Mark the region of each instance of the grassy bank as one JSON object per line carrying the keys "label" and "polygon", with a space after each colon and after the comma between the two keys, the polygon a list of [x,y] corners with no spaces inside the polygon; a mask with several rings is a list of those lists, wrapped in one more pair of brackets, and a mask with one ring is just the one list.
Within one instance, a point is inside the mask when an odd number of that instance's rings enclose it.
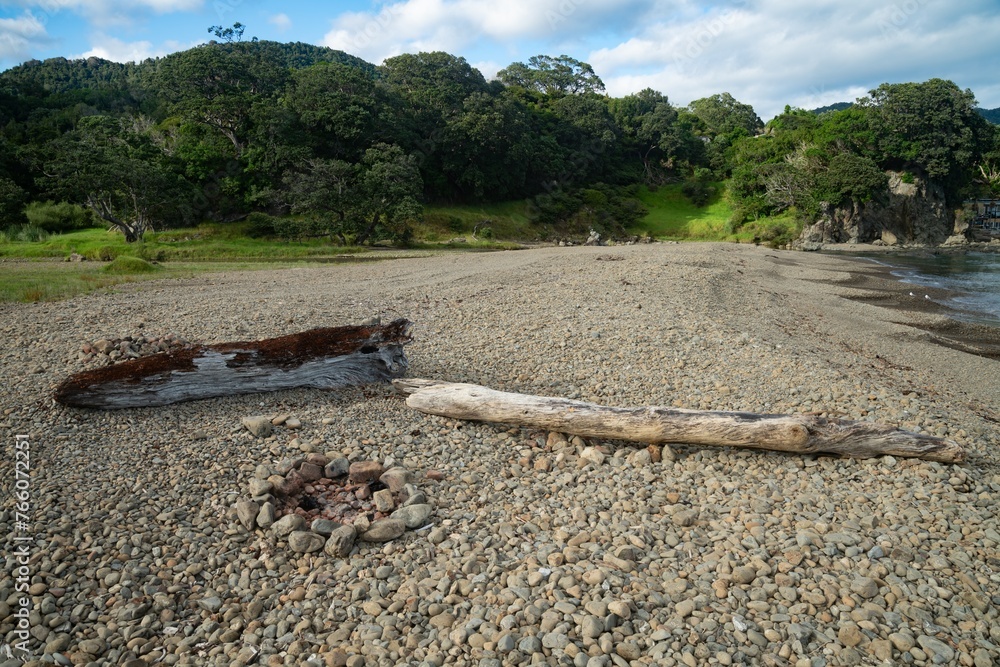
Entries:
{"label": "grassy bank", "polygon": [[659,239],[717,241],[726,240],[731,234],[729,224],[733,211],[724,195],[724,188],[722,184],[715,184],[715,192],[704,207],[696,207],[682,192],[680,183],[660,187],[654,190],[644,187],[640,188],[636,196],[650,212],[630,231],[643,235],[648,234]]}
{"label": "grassy bank", "polygon": [[[705,206],[695,206],[683,193],[681,184],[666,185],[653,189],[641,186],[635,195],[648,210],[648,214],[627,230],[630,234],[666,240],[753,242],[783,244],[798,234],[799,226],[792,212],[747,223],[737,227],[732,224],[733,210],[725,195],[725,183],[715,183],[714,193]],[[443,243],[461,239],[473,245],[500,241],[531,242],[551,237],[551,231],[533,224],[528,214],[528,203],[522,200],[494,204],[469,206],[427,207],[424,220],[415,227],[415,238],[426,243]],[[482,226],[476,241],[471,232],[482,222]]]}
{"label": "grassy bank", "polygon": [[154,266],[153,271],[132,263],[129,258],[124,256],[115,263],[93,262],[66,262],[51,260],[12,260],[0,261],[0,302],[23,302],[52,301],[132,282],[171,278],[187,278],[203,273],[262,268],[280,268],[294,263],[226,262],[180,262]]}
{"label": "grassy bank", "polygon": [[[148,233],[141,243],[127,244],[120,233],[98,228],[48,236],[40,241],[0,241],[0,301],[34,301],[59,299],[124,283],[150,279],[186,277],[198,273],[259,267],[273,268],[305,261],[335,260],[351,254],[384,259],[408,252],[337,246],[325,238],[297,241],[250,238],[247,223],[205,224],[197,227]],[[743,224],[735,230],[731,224],[732,211],[724,195],[724,186],[716,185],[716,192],[705,207],[695,207],[684,195],[679,184],[654,189],[640,188],[637,194],[649,213],[627,232],[670,240],[729,241],[782,245],[798,234],[798,225],[792,213]],[[491,250],[517,248],[519,244],[552,238],[553,230],[532,223],[526,200],[483,205],[426,207],[424,219],[414,226],[412,247],[419,252],[441,249]],[[153,262],[154,266],[128,261],[104,267],[115,258],[136,258]],[[91,261],[77,263],[58,262],[76,252]]]}
{"label": "grassy bank", "polygon": [[256,239],[246,236],[246,226],[241,223],[211,223],[192,228],[147,233],[141,243],[127,244],[121,233],[100,228],[88,229],[49,236],[46,240],[33,242],[14,241],[0,244],[0,257],[39,258],[64,258],[75,252],[93,261],[110,261],[119,256],[128,255],[156,261],[219,261],[288,260],[334,256],[367,250],[362,248],[337,246],[324,239],[301,241],[277,241],[273,239]]}

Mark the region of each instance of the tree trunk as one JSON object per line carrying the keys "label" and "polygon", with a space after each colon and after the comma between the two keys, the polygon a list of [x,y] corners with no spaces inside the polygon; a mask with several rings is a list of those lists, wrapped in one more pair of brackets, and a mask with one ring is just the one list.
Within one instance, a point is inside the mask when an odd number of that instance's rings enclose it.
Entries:
{"label": "tree trunk", "polygon": [[355,244],[359,246],[365,243],[374,231],[380,220],[380,212],[376,212],[374,215],[372,220],[360,236],[355,239]]}
{"label": "tree trunk", "polygon": [[399,319],[386,325],[350,326],[317,329],[267,340],[191,347],[171,353],[149,356],[73,375],[64,381],[55,391],[55,400],[67,406],[107,409],[158,406],[189,400],[303,387],[327,389],[389,380],[404,373],[408,365],[402,346],[410,341],[408,320]]}
{"label": "tree trunk", "polygon": [[516,424],[593,438],[627,440],[645,443],[679,443],[741,447],[799,453],[826,453],[857,458],[866,458],[885,455],[920,458],[951,463],[965,461],[965,451],[954,441],[903,431],[883,424],[827,419],[809,415],[766,415],[738,412],[708,412],[661,407],[615,408],[565,399],[501,392],[475,385],[416,379],[400,379],[392,382],[398,391],[407,396],[407,405],[421,412],[452,418]]}

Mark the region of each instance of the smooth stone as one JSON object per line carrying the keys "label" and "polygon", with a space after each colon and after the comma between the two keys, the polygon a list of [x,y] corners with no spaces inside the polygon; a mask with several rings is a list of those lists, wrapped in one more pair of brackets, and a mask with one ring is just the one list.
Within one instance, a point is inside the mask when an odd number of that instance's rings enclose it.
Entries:
{"label": "smooth stone", "polygon": [[628,603],[623,601],[613,601],[608,604],[608,611],[624,620],[628,620],[631,616],[631,609]]}
{"label": "smooth stone", "polygon": [[528,636],[523,638],[522,638],[518,644],[518,650],[523,653],[530,656],[532,654],[541,652],[542,648],[542,643],[536,636]]}
{"label": "smooth stone", "polygon": [[311,531],[297,530],[288,535],[288,540],[289,548],[296,553],[312,553],[320,550],[324,547],[325,539],[320,535]]}
{"label": "smooth stone", "polygon": [[861,643],[863,635],[859,627],[853,623],[845,623],[838,631],[838,640],[847,647],[854,647]]}
{"label": "smooth stone", "polygon": [[321,479],[324,475],[324,468],[309,462],[304,462],[299,467],[298,471],[304,482],[311,482]]}
{"label": "smooth stone", "polygon": [[694,611],[696,607],[695,600],[687,599],[679,602],[675,605],[675,613],[681,618],[685,618],[691,615]]}
{"label": "smooth stone", "polygon": [[261,438],[265,438],[269,436],[273,433],[273,426],[269,417],[257,415],[258,416],[251,416],[243,417],[241,421],[244,427],[255,436]]}
{"label": "smooth stone", "polygon": [[852,582],[849,589],[863,598],[868,599],[876,597],[879,592],[879,586],[872,578],[866,577],[857,577]]}
{"label": "smooth stone", "polygon": [[637,660],[642,654],[642,650],[638,643],[631,641],[625,641],[617,645],[615,650],[618,655],[626,660],[630,661]]}
{"label": "smooth stone", "polygon": [[682,527],[689,527],[694,525],[698,519],[699,513],[697,510],[691,509],[676,510],[672,515],[672,519],[675,525]]}
{"label": "smooth stone", "polygon": [[901,633],[893,633],[888,636],[889,640],[898,651],[905,653],[909,651],[915,646],[915,640],[908,635]]}
{"label": "smooth stone", "polygon": [[328,537],[342,524],[325,518],[316,518],[311,522],[309,529],[312,532]]}
{"label": "smooth stone", "polygon": [[974,663],[974,667],[993,667],[994,663],[990,654],[985,648],[978,648],[973,655]]}
{"label": "smooth stone", "polygon": [[917,642],[923,650],[932,656],[932,661],[937,664],[951,663],[955,656],[954,650],[949,646],[937,638],[925,635],[922,635],[917,638]]}
{"label": "smooth stone", "polygon": [[383,466],[379,463],[374,461],[360,461],[350,464],[348,472],[350,482],[355,483],[368,483],[376,481],[383,474],[384,470]]}
{"label": "smooth stone", "polygon": [[272,532],[278,537],[283,537],[295,531],[300,531],[305,527],[306,523],[304,518],[297,514],[287,514],[274,522],[271,528]]}
{"label": "smooth stone", "polygon": [[649,466],[652,462],[652,453],[647,449],[641,449],[631,453],[626,457],[626,461],[631,465],[635,467],[644,467]]}
{"label": "smooth stone", "polygon": [[260,508],[259,504],[251,500],[243,499],[236,502],[236,510],[239,521],[247,530],[254,530],[257,525],[257,519]]}
{"label": "smooth stone", "polygon": [[263,529],[266,529],[275,523],[275,508],[272,502],[264,502],[261,506],[256,520],[259,527]]}
{"label": "smooth stone", "polygon": [[353,525],[342,525],[332,531],[324,546],[325,553],[336,558],[344,558],[350,555],[356,541],[357,534]]}
{"label": "smooth stone", "polygon": [[375,492],[372,498],[376,511],[383,513],[389,513],[395,508],[395,502],[393,498],[392,493],[389,489],[382,489]]}
{"label": "smooth stone", "polygon": [[403,491],[405,486],[413,482],[413,476],[411,472],[403,468],[395,467],[387,470],[379,477],[379,481],[386,486],[391,493],[399,493]]}
{"label": "smooth stone", "polygon": [[79,642],[78,647],[83,652],[96,657],[103,655],[107,648],[105,642],[100,639],[90,639]]}
{"label": "smooth stone", "polygon": [[337,457],[338,458],[333,458],[324,466],[324,476],[331,479],[339,478],[349,473],[350,463],[347,458]]}
{"label": "smooth stone", "polygon": [[580,457],[596,466],[602,465],[606,461],[606,456],[602,451],[595,447],[587,447],[581,452]]}
{"label": "smooth stone", "polygon": [[211,597],[199,599],[197,603],[200,607],[212,613],[216,613],[221,609],[223,602],[218,596],[212,596]]}
{"label": "smooth stone", "polygon": [[406,531],[406,525],[402,519],[396,518],[387,518],[374,521],[366,531],[361,536],[362,540],[368,542],[386,542],[400,537]]}
{"label": "smooth stone", "polygon": [[426,524],[434,509],[429,504],[416,504],[402,507],[392,513],[391,518],[401,520],[404,524],[406,528],[413,529],[421,527]]}
{"label": "smooth stone", "polygon": [[595,639],[601,636],[605,630],[605,624],[602,619],[592,615],[586,615],[581,622],[581,635],[585,638]]}
{"label": "smooth stone", "polygon": [[512,652],[516,647],[516,643],[514,638],[510,633],[505,633],[498,638],[496,642],[496,649],[498,652],[506,654]]}
{"label": "smooth stone", "polygon": [[261,496],[271,494],[274,489],[274,484],[266,479],[260,479],[256,478],[251,479],[249,485],[249,491],[252,496]]}

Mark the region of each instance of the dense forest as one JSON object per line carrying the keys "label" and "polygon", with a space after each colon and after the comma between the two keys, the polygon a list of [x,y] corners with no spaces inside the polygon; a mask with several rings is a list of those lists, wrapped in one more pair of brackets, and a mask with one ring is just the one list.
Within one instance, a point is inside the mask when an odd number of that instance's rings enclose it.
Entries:
{"label": "dense forest", "polygon": [[537,56],[504,69],[490,81],[462,58],[442,52],[399,55],[376,66],[342,52],[316,46],[241,39],[243,28],[216,28],[217,41],[135,65],[95,59],[31,61],[0,74],[0,228],[32,221],[55,232],[101,220],[136,241],[147,230],[250,218],[253,234],[326,237],[358,245],[385,237],[404,241],[425,204],[528,200],[535,220],[618,233],[646,212],[632,194],[636,185],[684,184],[683,191],[694,203],[705,203],[722,183],[735,210],[732,225],[792,209],[805,220],[826,204],[881,197],[887,186],[886,169],[940,181],[955,204],[972,193],[1000,193],[998,128],[980,114],[973,94],[946,80],[883,85],[853,104],[812,112],[789,108],[765,125],[750,106],[724,92],[677,107],[663,92],[647,89],[618,99],[606,95],[603,82],[588,64],[566,56]]}

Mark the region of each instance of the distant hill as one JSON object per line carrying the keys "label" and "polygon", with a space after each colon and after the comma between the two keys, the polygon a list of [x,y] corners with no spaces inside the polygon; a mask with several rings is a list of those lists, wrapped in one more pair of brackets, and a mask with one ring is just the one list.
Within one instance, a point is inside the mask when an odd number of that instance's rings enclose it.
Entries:
{"label": "distant hill", "polygon": [[1000,125],[1000,108],[990,109],[981,109],[977,109],[981,116],[982,116],[991,123]]}
{"label": "distant hill", "polygon": [[[33,59],[0,74],[0,86],[7,86],[23,92],[63,93],[83,89],[98,90],[127,88],[145,76],[162,58],[148,59],[140,63],[118,63],[94,57],[74,60],[58,57],[41,61]],[[290,69],[306,68],[320,62],[336,62],[372,71],[376,68],[373,64],[341,51],[299,42],[287,43],[262,41],[239,44],[242,46],[269,51],[268,56]],[[180,52],[164,57],[169,58],[177,57],[186,52]],[[236,45],[222,44],[217,46],[233,49]]]}
{"label": "distant hill", "polygon": [[852,107],[854,104],[850,102],[840,102],[811,110],[811,112],[818,115],[824,113],[834,111],[840,111]]}
{"label": "distant hill", "polygon": [[[848,102],[841,102],[810,110],[817,115],[833,111],[840,111],[851,107],[855,104]],[[1000,125],[1000,108],[990,109],[982,109],[977,109],[979,114],[991,123]]]}

